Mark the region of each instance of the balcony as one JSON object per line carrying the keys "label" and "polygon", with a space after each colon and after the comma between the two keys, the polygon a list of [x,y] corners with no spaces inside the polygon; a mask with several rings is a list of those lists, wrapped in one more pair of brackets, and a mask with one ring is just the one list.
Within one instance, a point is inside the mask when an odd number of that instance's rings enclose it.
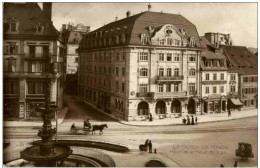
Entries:
{"label": "balcony", "polygon": [[152,92],[145,92],[147,93],[143,92],[137,92],[136,95],[136,97],[153,97],[154,95],[154,93]]}
{"label": "balcony", "polygon": [[52,58],[51,57],[51,53],[26,53],[25,55],[25,59],[28,60],[44,60]]}
{"label": "balcony", "polygon": [[184,78],[184,76],[182,75],[178,76],[157,76],[157,82],[159,83],[163,82],[176,81],[182,81]]}
{"label": "balcony", "polygon": [[225,84],[228,82],[225,80],[209,80],[207,81],[203,81],[200,83],[205,84]]}
{"label": "balcony", "polygon": [[193,90],[195,91],[191,91],[190,90],[189,95],[195,95],[193,96],[197,95],[197,90]]}
{"label": "balcony", "polygon": [[158,93],[154,93],[154,98],[156,99],[171,98],[182,97],[187,96],[187,92],[156,92]]}

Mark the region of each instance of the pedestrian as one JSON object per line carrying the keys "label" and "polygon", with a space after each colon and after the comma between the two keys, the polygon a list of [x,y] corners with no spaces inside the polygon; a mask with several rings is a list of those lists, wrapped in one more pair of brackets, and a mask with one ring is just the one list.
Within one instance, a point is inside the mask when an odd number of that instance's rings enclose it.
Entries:
{"label": "pedestrian", "polygon": [[149,139],[148,138],[145,142],[146,152],[148,148]]}
{"label": "pedestrian", "polygon": [[153,114],[149,113],[149,120],[150,122],[153,121],[152,115]]}
{"label": "pedestrian", "polygon": [[183,124],[186,124],[186,120],[187,119],[183,118]]}
{"label": "pedestrian", "polygon": [[149,153],[152,153],[152,144],[151,140],[149,140],[148,145],[149,149]]}
{"label": "pedestrian", "polygon": [[222,165],[221,163],[220,167],[224,167],[223,163]]}
{"label": "pedestrian", "polygon": [[190,119],[188,115],[187,118],[187,125],[190,125]]}
{"label": "pedestrian", "polygon": [[231,110],[229,108],[228,113],[228,117],[231,117]]}
{"label": "pedestrian", "polygon": [[194,117],[192,115],[191,124],[192,125],[194,125]]}
{"label": "pedestrian", "polygon": [[196,116],[195,120],[197,126],[197,124],[198,118]]}
{"label": "pedestrian", "polygon": [[234,166],[234,167],[238,167],[237,161],[235,161]]}

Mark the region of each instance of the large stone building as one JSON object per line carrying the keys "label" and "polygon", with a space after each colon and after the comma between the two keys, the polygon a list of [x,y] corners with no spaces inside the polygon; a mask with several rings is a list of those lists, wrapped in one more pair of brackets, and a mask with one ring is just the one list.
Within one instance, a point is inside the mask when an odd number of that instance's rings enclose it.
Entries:
{"label": "large stone building", "polygon": [[142,120],[147,118],[150,112],[154,118],[161,118],[179,116],[189,114],[194,114],[200,111],[199,100],[200,91],[199,84],[199,64],[201,52],[201,47],[197,30],[195,25],[180,15],[152,12],[148,11],[136,15],[130,16],[130,12],[127,12],[127,17],[123,19],[110,23],[96,30],[89,33],[82,39],[79,49],[79,97],[84,101],[96,106],[120,119],[129,120]]}
{"label": "large stone building", "polygon": [[62,27],[61,32],[62,38],[64,42],[66,45],[66,58],[64,61],[64,62],[66,65],[66,74],[74,74],[77,72],[78,64],[78,54],[76,50],[78,49],[79,45],[79,43],[84,35],[91,30],[89,26],[85,26],[81,24],[76,24],[78,25],[74,26],[71,24],[65,25],[67,24],[63,24]]}
{"label": "large stone building", "polygon": [[38,105],[43,105],[45,101],[45,89],[47,76],[51,78],[51,102],[54,103],[60,107],[62,107],[63,81],[62,79],[63,75],[63,63],[64,45],[59,40],[59,34],[53,25],[51,20],[52,12],[52,3],[43,3],[43,10],[39,7],[37,3],[4,3],[4,39],[3,43],[4,51],[3,57],[4,69],[4,108],[3,113],[5,118],[16,119],[32,119],[41,118],[41,114],[35,109]]}
{"label": "large stone building", "polygon": [[201,97],[202,101],[201,106],[204,113],[216,112],[221,113],[219,112],[227,111],[227,95],[228,87],[227,83],[228,77],[228,70],[227,66],[226,57],[221,53],[220,48],[219,48],[215,46],[211,43],[204,37],[201,37],[201,44],[203,48],[203,52],[202,52],[200,64],[201,70],[201,83],[200,81],[201,87]]}

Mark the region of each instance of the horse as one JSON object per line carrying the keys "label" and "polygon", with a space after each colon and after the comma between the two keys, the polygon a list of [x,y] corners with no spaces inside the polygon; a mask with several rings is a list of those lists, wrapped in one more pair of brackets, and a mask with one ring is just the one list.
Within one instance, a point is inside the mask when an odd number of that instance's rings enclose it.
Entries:
{"label": "horse", "polygon": [[99,133],[100,135],[103,134],[103,130],[105,127],[108,128],[107,124],[103,124],[101,125],[93,125],[92,130],[92,134],[97,130],[98,130],[101,132]]}

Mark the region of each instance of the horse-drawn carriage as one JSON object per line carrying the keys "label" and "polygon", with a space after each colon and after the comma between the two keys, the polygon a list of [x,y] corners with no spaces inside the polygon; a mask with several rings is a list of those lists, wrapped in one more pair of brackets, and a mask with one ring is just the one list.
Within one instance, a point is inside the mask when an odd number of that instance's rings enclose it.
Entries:
{"label": "horse-drawn carriage", "polygon": [[103,130],[105,127],[108,128],[107,125],[108,124],[96,125],[91,126],[90,124],[86,124],[84,121],[84,125],[83,128],[76,127],[75,124],[72,125],[70,131],[73,134],[82,134],[86,135],[91,133],[91,131],[93,135],[97,129],[98,130],[100,131],[99,133],[100,135],[103,134]]}
{"label": "horse-drawn carriage", "polygon": [[252,151],[252,145],[247,143],[242,143],[244,142],[238,144],[238,149],[236,149],[236,156],[238,156],[244,158],[254,158],[254,155]]}

